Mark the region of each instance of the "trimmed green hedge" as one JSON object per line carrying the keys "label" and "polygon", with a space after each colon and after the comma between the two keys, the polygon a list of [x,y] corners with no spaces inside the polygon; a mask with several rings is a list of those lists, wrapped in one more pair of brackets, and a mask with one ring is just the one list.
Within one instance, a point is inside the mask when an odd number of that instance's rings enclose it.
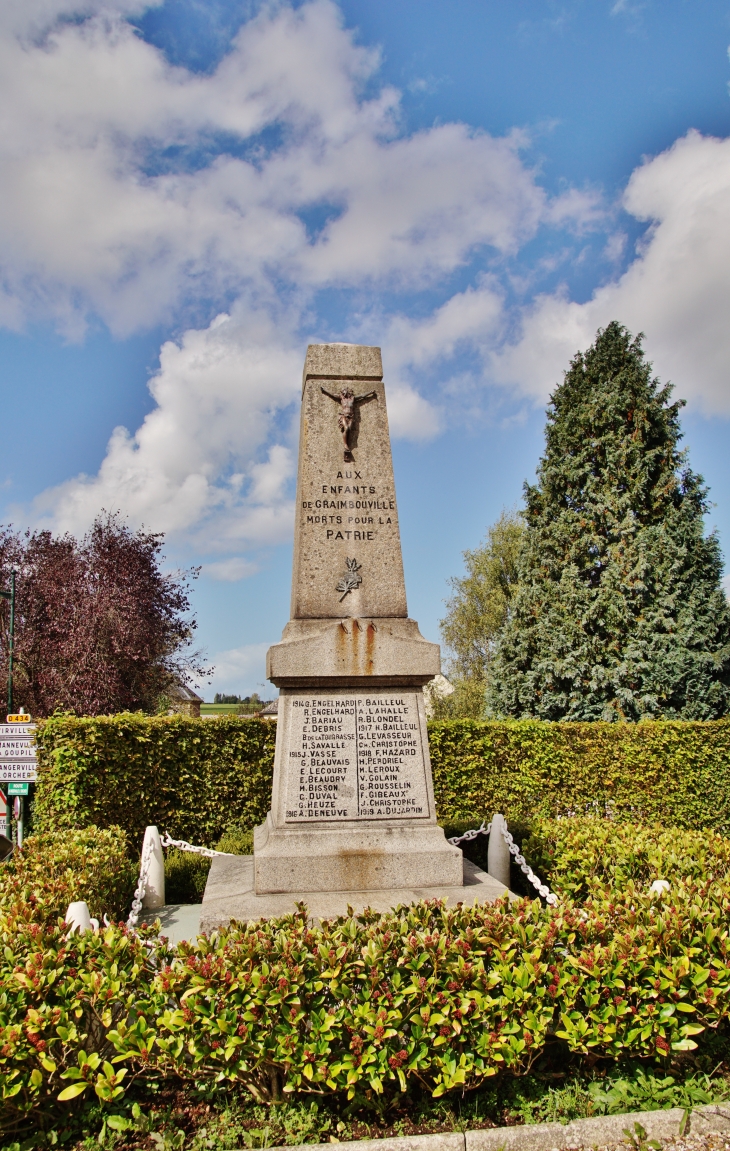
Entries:
{"label": "trimmed green hedge", "polygon": [[36,739],[39,750],[39,774],[34,805],[35,828],[122,825],[135,845],[140,843],[146,825],[154,824],[174,837],[212,846],[232,823],[250,827],[262,822],[269,808],[276,726],[270,722],[229,716],[202,720],[184,716],[158,717],[124,714],[118,716],[91,718],[54,717],[39,725]]}
{"label": "trimmed green hedge", "polygon": [[454,720],[429,724],[429,737],[437,807],[442,818],[452,821],[501,810],[511,821],[593,812],[618,818],[690,828],[710,827],[721,830],[730,828],[730,722],[653,721],[638,723],[552,723],[541,721],[492,721]]}
{"label": "trimmed green hedge", "polygon": [[[283,918],[231,925],[173,948],[151,928],[131,933],[121,924],[71,937],[54,910],[77,891],[65,861],[78,852],[79,833],[59,835],[51,847],[55,869],[26,866],[34,842],[17,854],[22,883],[6,868],[0,869],[0,1122],[4,1136],[19,1140],[53,1127],[67,1129],[84,1101],[94,1101],[109,1119],[129,1091],[149,1093],[165,1079],[212,1093],[241,1088],[265,1104],[285,1097],[332,1096],[347,1117],[361,1108],[385,1114],[396,1102],[475,1090],[527,1073],[543,1057],[564,1071],[570,1061],[579,1072],[639,1060],[675,1073],[699,1059],[713,1067],[719,1051],[726,1052],[730,1009],[730,840],[679,830],[672,835],[603,820],[577,819],[535,823],[533,860],[544,858],[561,899],[556,907],[543,907],[538,899],[448,908],[434,901],[311,924],[303,908]],[[99,831],[80,837],[94,847],[100,868],[114,863],[115,835]],[[661,895],[651,892],[652,880],[670,876],[671,887]]]}
{"label": "trimmed green hedge", "polygon": [[[501,810],[513,822],[573,813],[611,813],[614,817],[691,828],[730,829],[730,722],[646,722],[638,724],[454,721],[431,722],[429,732],[437,808],[442,822],[454,823]],[[173,836],[212,846],[231,825],[251,828],[262,821],[269,807],[276,726],[272,722],[230,716],[201,720],[181,716],[156,717],[127,714],[100,718],[55,717],[38,726],[40,772],[34,810],[36,828],[121,825],[137,844],[146,825],[153,822]]]}

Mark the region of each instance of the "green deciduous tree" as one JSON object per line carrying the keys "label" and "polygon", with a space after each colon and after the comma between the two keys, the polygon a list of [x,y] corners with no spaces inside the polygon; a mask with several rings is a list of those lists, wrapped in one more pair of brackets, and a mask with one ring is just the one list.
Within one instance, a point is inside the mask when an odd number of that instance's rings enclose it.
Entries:
{"label": "green deciduous tree", "polygon": [[477,718],[483,714],[485,706],[485,692],[497,638],[506,620],[509,605],[517,580],[518,560],[524,529],[521,518],[516,512],[503,512],[498,521],[489,529],[485,542],[477,548],[463,553],[466,570],[464,577],[453,577],[450,581],[453,593],[447,602],[447,614],[441,622],[442,637],[451,655],[448,665],[448,675],[455,688],[454,695],[446,699],[437,710],[441,714],[459,715]]}
{"label": "green deciduous tree", "polygon": [[509,716],[578,720],[659,718],[711,719],[730,712],[730,612],[721,586],[722,560],[716,535],[705,535],[703,517],[709,505],[703,479],[688,468],[685,452],[679,451],[681,402],[670,403],[671,387],[661,387],[644,358],[640,340],[615,321],[599,332],[594,346],[576,356],[548,407],[545,453],[539,465],[537,485],[525,487],[527,533],[520,574],[520,583],[492,665],[489,701],[493,713]]}

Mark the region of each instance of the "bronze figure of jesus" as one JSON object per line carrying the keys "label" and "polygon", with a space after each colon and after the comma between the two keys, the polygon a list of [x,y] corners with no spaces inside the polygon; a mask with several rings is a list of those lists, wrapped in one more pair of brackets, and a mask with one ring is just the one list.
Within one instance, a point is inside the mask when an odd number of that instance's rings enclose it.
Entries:
{"label": "bronze figure of jesus", "polygon": [[340,430],[345,450],[344,457],[344,462],[352,462],[353,458],[352,453],[351,438],[355,420],[355,406],[377,397],[375,391],[355,397],[352,387],[345,385],[340,390],[338,395],[331,393],[321,386],[321,392],[341,405],[338,417],[338,426]]}

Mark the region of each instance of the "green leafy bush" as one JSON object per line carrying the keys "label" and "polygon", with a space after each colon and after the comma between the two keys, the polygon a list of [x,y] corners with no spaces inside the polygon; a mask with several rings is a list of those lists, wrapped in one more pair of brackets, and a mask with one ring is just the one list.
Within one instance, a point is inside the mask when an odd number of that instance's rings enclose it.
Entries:
{"label": "green leafy bush", "polygon": [[165,853],[165,898],[167,904],[188,904],[201,903],[209,874],[211,859],[172,848]]}
{"label": "green leafy bush", "polygon": [[[668,826],[730,829],[730,722],[557,723],[453,720],[430,723],[429,735],[437,809],[442,823],[473,825],[501,810],[512,823],[585,812]],[[229,716],[212,719],[132,715],[94,718],[54,717],[38,726],[39,774],[34,815],[39,828],[122,825],[137,849],[146,825],[155,824],[175,837],[212,847],[231,824],[249,829],[263,821],[270,802],[276,724],[267,721]]]}
{"label": "green leafy bush", "polygon": [[645,1111],[676,1107],[687,1109],[717,1101],[719,1095],[727,1096],[727,1086],[714,1083],[708,1075],[698,1075],[681,1082],[671,1075],[656,1075],[638,1066],[631,1076],[596,1080],[588,1085],[588,1093],[594,1114],[621,1114],[632,1111]]}
{"label": "green leafy bush", "polygon": [[592,812],[642,823],[691,828],[709,827],[730,831],[730,724],[727,720],[706,722],[650,721],[638,723],[553,723],[537,721],[493,721],[451,720],[429,724],[429,739],[437,807],[443,821],[454,822],[500,811],[512,822]]}
{"label": "green leafy bush", "polygon": [[0,865],[0,909],[5,910],[25,901],[36,907],[37,915],[45,919],[63,916],[70,902],[83,900],[88,904],[91,916],[99,918],[105,914],[114,920],[126,916],[137,880],[137,868],[129,857],[129,848],[124,832],[118,827],[102,829],[92,827],[74,831],[48,832],[31,836],[7,863]]}
{"label": "green leafy bush", "polygon": [[730,874],[730,841],[715,833],[688,831],[619,823],[593,818],[536,821],[531,832],[522,842],[523,852],[533,868],[557,892],[579,901],[595,890],[620,889],[631,882],[647,889],[657,878],[669,881],[692,879],[698,882],[725,882]]}
{"label": "green leafy bush", "polygon": [[0,937],[3,945],[0,972],[0,1126],[6,1137],[41,1130],[68,1115],[76,1099],[94,1090],[99,1101],[110,1102],[121,1097],[128,1083],[138,1076],[143,1068],[113,1062],[119,1053],[109,1035],[116,1024],[143,1018],[153,1003],[154,951],[145,946],[144,936],[129,935],[121,925],[69,937],[61,919],[46,919],[39,915],[39,902],[24,905],[18,902],[0,913]]}
{"label": "green leafy bush", "polygon": [[39,774],[33,813],[39,828],[118,824],[126,829],[133,845],[140,845],[146,825],[154,824],[174,837],[211,847],[232,823],[250,828],[264,820],[270,800],[276,725],[266,721],[227,716],[211,719],[124,714],[98,718],[53,717],[38,726]]}
{"label": "green leafy bush", "polygon": [[[71,938],[41,899],[16,900],[0,909],[0,1080],[3,1086],[0,1127],[13,1134],[56,1121],[78,1098],[116,1104],[135,1080],[147,1083],[172,1076],[201,1088],[243,1087],[262,1103],[287,1095],[332,1095],[355,1106],[381,1107],[425,1089],[437,1098],[451,1091],[473,1091],[505,1075],[524,1075],[545,1052],[561,1044],[574,1059],[626,1064],[639,1059],[669,1067],[708,1042],[730,1015],[730,880],[722,865],[730,846],[722,840],[707,858],[712,874],[672,874],[670,891],[661,897],[650,893],[651,866],[629,877],[595,871],[587,891],[547,909],[536,900],[447,909],[432,902],[381,915],[370,913],[311,925],[304,914],[226,928],[195,943],[171,947],[148,931],[139,937],[118,926]],[[568,821],[579,840],[595,840],[594,857],[611,845],[592,820]],[[568,875],[580,862],[563,865],[561,851],[573,852],[571,835],[562,833],[552,860],[553,876]],[[670,857],[671,844],[663,841],[659,871]],[[535,831],[536,846],[548,839],[550,827]]]}

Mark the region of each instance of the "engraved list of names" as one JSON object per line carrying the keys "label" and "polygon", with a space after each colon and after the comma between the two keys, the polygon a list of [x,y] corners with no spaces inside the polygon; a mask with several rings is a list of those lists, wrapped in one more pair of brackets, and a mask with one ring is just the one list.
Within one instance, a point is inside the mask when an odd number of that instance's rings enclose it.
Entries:
{"label": "engraved list of names", "polygon": [[415,691],[395,688],[366,693],[314,691],[285,699],[289,715],[289,756],[285,822],[413,818],[428,818],[430,814],[422,732],[418,711],[418,697]]}

